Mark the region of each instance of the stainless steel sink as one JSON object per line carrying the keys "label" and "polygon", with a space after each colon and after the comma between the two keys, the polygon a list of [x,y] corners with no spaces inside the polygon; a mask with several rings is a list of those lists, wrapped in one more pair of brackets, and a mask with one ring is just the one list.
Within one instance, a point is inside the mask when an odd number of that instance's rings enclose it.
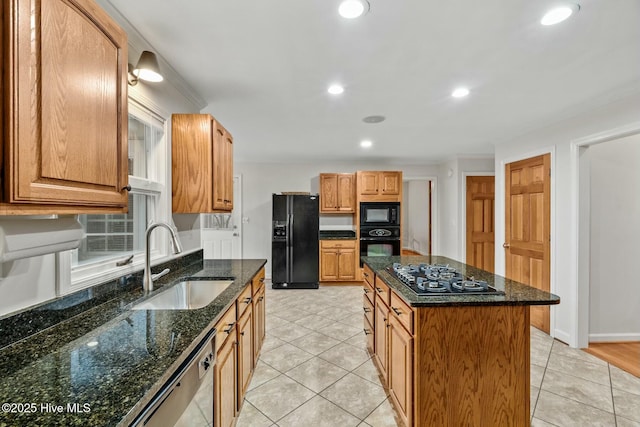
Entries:
{"label": "stainless steel sink", "polygon": [[176,284],[152,297],[133,306],[132,310],[186,310],[202,308],[209,304],[233,282],[233,280],[188,280]]}

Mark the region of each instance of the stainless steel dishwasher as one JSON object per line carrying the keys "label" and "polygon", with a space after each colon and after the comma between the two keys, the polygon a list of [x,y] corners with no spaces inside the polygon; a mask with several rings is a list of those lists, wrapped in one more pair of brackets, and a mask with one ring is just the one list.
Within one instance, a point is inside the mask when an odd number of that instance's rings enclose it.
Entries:
{"label": "stainless steel dishwasher", "polygon": [[214,385],[215,347],[215,329],[213,329],[191,354],[133,422],[132,426],[158,427],[177,426],[203,427],[212,425],[214,412]]}

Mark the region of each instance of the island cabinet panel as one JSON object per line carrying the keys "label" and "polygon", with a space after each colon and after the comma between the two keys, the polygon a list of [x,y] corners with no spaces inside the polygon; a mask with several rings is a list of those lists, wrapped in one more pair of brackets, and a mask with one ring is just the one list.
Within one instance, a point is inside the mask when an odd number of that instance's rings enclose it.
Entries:
{"label": "island cabinet panel", "polygon": [[416,426],[458,426],[463,425],[528,426],[530,414],[529,331],[529,306],[466,306],[459,307],[420,308],[416,310],[415,366],[420,368],[414,371],[415,408],[414,413]]}
{"label": "island cabinet panel", "polygon": [[383,384],[387,385],[388,377],[388,326],[389,309],[388,307],[379,296],[376,296],[374,305],[375,309],[374,320],[374,350],[375,348],[374,359],[377,364],[383,379]]}
{"label": "island cabinet panel", "polygon": [[0,214],[41,213],[125,212],[128,204],[127,119],[127,35],[93,0],[62,1],[7,0],[2,2],[0,17],[2,36],[0,54],[4,75],[0,88],[2,115],[0,198]]}
{"label": "island cabinet panel", "polygon": [[389,318],[389,333],[388,337],[389,343],[389,374],[388,383],[389,393],[405,425],[411,425],[413,416],[413,336],[406,330],[397,317],[391,314]]}

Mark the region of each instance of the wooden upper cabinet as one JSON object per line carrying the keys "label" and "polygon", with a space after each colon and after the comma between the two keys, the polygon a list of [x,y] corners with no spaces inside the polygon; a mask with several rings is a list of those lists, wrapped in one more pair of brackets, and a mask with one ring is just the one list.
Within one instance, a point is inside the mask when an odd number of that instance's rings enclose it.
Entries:
{"label": "wooden upper cabinet", "polygon": [[0,87],[3,109],[2,114],[1,197],[0,214],[95,212],[126,212],[128,196],[126,188],[128,180],[127,139],[127,35],[93,0],[4,0],[1,7],[2,34],[0,41],[4,75]]}
{"label": "wooden upper cabinet", "polygon": [[402,171],[357,171],[357,187],[358,201],[401,201],[402,197]]}
{"label": "wooden upper cabinet", "polygon": [[174,213],[191,213],[230,212],[233,207],[233,176],[232,168],[233,140],[231,135],[211,116],[207,114],[173,114],[172,119],[172,205]]}
{"label": "wooden upper cabinet", "polygon": [[355,175],[352,173],[324,173],[320,175],[320,213],[355,213]]}
{"label": "wooden upper cabinet", "polygon": [[214,120],[214,141],[213,145],[214,149],[213,162],[214,177],[213,186],[213,210],[231,211],[233,207],[233,139],[230,133],[218,122]]}

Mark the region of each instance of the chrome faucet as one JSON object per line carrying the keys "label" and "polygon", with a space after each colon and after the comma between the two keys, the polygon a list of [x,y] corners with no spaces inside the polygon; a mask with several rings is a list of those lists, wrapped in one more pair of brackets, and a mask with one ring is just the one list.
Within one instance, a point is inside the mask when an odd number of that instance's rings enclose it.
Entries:
{"label": "chrome faucet", "polygon": [[160,226],[166,228],[170,233],[174,254],[178,254],[182,252],[182,248],[175,229],[166,223],[162,222],[154,223],[148,226],[145,233],[145,264],[143,278],[143,290],[148,291],[153,291],[153,281],[167,274],[171,270],[166,269],[155,275],[151,275],[150,258],[150,237],[152,230]]}

